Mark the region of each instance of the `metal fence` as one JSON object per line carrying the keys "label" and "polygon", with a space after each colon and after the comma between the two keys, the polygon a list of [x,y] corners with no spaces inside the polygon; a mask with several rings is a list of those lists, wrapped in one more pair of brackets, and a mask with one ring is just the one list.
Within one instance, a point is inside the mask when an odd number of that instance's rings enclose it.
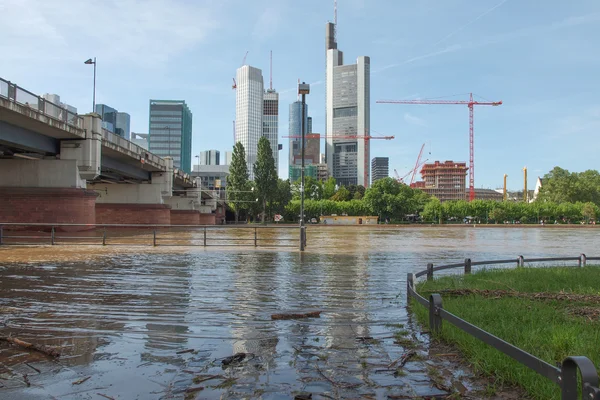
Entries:
{"label": "metal fence", "polygon": [[[457,268],[464,268],[464,274],[470,274],[473,266],[484,265],[515,264],[519,267],[523,267],[526,262],[531,263],[565,261],[576,262],[579,267],[585,266],[588,260],[599,261],[600,257],[587,257],[584,253],[577,257],[534,258],[526,259],[522,256],[512,259],[473,262],[470,258],[461,263],[449,264],[435,267],[432,263],[427,264],[427,269],[416,273],[409,273],[407,277],[407,293],[408,303],[412,297],[418,303],[429,309],[429,325],[432,332],[437,333],[441,332],[443,321],[446,321],[466,333],[480,340],[512,358],[518,362],[560,386],[563,400],[571,400],[578,399],[580,389],[584,400],[600,400],[599,378],[597,370],[591,360],[582,356],[574,356],[566,358],[558,367],[550,364],[472,324],[447,311],[443,307],[442,297],[438,294],[431,294],[428,300],[416,292],[415,287],[416,278],[427,275],[427,280],[433,280],[434,272]],[[578,370],[581,376],[581,387],[578,389]]]}
{"label": "metal fence", "polygon": [[60,104],[56,104],[45,99],[4,79],[0,78],[0,96],[4,97],[16,103],[20,104],[47,116],[77,128],[83,129],[83,118],[76,113],[71,112],[65,107]]}
{"label": "metal fence", "polygon": [[0,223],[0,246],[35,246],[46,245],[57,246],[61,245],[136,246],[224,247],[278,247],[298,247],[299,240],[298,226],[254,226],[248,225],[226,226],[204,225],[156,225],[134,224],[53,224],[33,223],[29,224],[13,223]]}

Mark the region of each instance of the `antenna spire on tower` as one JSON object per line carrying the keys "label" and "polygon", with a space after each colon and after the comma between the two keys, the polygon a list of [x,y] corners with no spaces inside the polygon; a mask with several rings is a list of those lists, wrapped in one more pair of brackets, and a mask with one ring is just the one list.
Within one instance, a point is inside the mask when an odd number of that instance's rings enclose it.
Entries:
{"label": "antenna spire on tower", "polygon": [[334,42],[338,43],[337,42],[337,0],[334,0]]}
{"label": "antenna spire on tower", "polygon": [[272,69],[272,49],[270,52],[270,90],[274,89],[273,88]]}

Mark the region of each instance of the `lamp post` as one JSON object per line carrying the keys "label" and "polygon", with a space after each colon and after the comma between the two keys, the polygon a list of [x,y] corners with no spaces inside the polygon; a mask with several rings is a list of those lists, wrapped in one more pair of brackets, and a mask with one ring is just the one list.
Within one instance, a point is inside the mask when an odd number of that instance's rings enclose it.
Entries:
{"label": "lamp post", "polygon": [[197,155],[194,157],[198,159],[197,167],[198,165],[197,172],[199,172],[200,160],[200,155]]}
{"label": "lamp post", "polygon": [[93,107],[92,112],[96,113],[95,112],[95,108],[96,100],[95,102],[96,88],[96,65],[97,65],[96,61],[96,57],[94,57],[93,61],[91,58],[85,61],[84,63],[88,65],[89,65],[93,64],[94,68],[93,87]]}
{"label": "lamp post", "polygon": [[310,93],[310,85],[303,82],[302,84],[298,84],[298,94],[302,96],[302,104],[301,127],[301,185],[300,189],[301,193],[300,222],[300,251],[304,251],[306,243],[306,238],[304,222],[304,214],[305,180],[305,132],[306,128],[305,123],[305,115],[306,111],[305,100],[306,95]]}

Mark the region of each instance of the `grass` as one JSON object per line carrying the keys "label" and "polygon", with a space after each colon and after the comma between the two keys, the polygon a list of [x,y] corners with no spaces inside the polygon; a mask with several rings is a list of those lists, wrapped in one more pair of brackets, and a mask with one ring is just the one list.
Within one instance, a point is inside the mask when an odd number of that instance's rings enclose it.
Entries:
{"label": "grass", "polygon": [[[584,268],[529,268],[484,270],[470,275],[446,277],[417,284],[417,291],[426,298],[432,293],[441,293],[444,308],[462,318],[555,366],[568,356],[587,356],[600,370],[600,353],[597,348],[600,341],[600,322],[598,317],[590,319],[573,314],[583,308],[600,310],[600,284],[600,267],[589,266]],[[518,385],[524,388],[531,397],[537,399],[560,399],[560,390],[558,386],[489,346],[452,326],[445,321],[440,339],[457,345],[476,370],[494,377],[495,381],[493,390],[505,384]],[[471,289],[492,290],[525,293],[570,293],[590,296],[575,301],[562,299],[539,299],[505,296],[485,296],[481,294],[454,295],[444,295],[443,290]],[[428,310],[412,300],[412,308],[421,324],[428,325]]]}

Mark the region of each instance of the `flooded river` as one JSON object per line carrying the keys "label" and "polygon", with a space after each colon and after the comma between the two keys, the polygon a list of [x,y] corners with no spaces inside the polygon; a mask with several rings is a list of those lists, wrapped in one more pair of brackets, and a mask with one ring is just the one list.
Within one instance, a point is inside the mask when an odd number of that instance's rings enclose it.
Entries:
{"label": "flooded river", "polygon": [[[301,255],[293,248],[256,249],[252,247],[165,247],[107,246],[4,247],[0,248],[0,333],[37,343],[58,346],[63,354],[58,361],[0,343],[0,399],[105,399],[240,398],[284,399],[304,391],[316,394],[313,398],[385,398],[389,395],[421,395],[434,392],[421,366],[407,364],[407,376],[377,372],[407,351],[397,340],[400,330],[412,329],[405,307],[405,274],[424,269],[427,263],[451,263],[470,257],[474,260],[536,256],[556,256],[599,255],[600,235],[595,229],[502,228],[359,228],[309,227],[307,252]],[[296,320],[271,320],[273,313],[322,311],[321,317]],[[280,237],[290,238],[295,232],[274,230],[264,233],[276,241]],[[226,366],[221,360],[236,353],[245,353],[245,358]],[[219,234],[234,237],[239,233],[224,230]]]}

